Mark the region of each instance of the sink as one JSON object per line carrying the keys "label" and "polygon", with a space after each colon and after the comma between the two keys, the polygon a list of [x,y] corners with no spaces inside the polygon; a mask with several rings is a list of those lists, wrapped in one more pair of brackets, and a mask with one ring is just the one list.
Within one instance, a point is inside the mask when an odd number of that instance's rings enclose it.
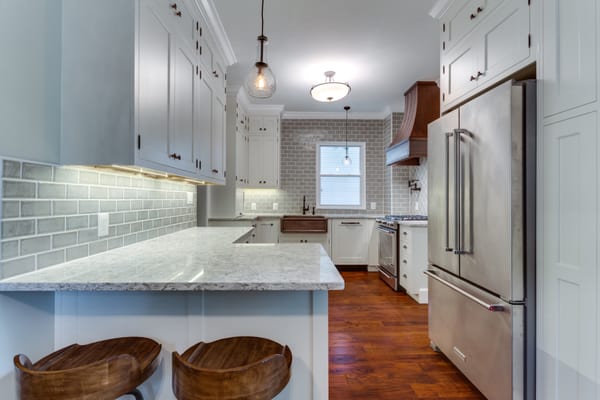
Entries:
{"label": "sink", "polygon": [[280,220],[280,231],[283,233],[327,233],[328,229],[328,219],[323,216],[313,215],[284,215]]}

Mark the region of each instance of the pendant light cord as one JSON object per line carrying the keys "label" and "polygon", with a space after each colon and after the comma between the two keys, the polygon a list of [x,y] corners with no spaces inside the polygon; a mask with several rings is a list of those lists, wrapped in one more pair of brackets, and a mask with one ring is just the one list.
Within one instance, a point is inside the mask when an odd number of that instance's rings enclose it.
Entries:
{"label": "pendant light cord", "polygon": [[345,150],[346,148],[346,159],[348,156],[348,112],[350,108],[349,106],[345,106],[344,108],[346,112],[345,131],[346,145]]}
{"label": "pendant light cord", "polygon": [[259,39],[261,44],[260,45],[260,63],[262,64],[263,62],[264,44],[265,39],[266,41],[266,37],[264,35],[264,0],[262,0],[261,5],[261,35]]}

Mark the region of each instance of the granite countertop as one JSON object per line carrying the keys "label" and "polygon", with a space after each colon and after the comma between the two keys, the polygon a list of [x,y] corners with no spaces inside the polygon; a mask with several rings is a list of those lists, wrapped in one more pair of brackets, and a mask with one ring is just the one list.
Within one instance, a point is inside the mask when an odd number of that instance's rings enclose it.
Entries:
{"label": "granite countertop", "polygon": [[239,244],[234,242],[248,233],[252,228],[201,227],[188,229],[70,262],[6,279],[0,281],[0,291],[199,291],[206,290],[223,291],[227,290],[244,291],[287,290],[291,291],[308,290],[338,290],[344,288],[344,281],[320,244]]}
{"label": "granite countertop", "polygon": [[412,226],[423,227],[427,227],[428,223],[428,221],[426,220],[416,220],[412,221],[408,220],[409,221],[400,221],[399,224],[403,226]]}

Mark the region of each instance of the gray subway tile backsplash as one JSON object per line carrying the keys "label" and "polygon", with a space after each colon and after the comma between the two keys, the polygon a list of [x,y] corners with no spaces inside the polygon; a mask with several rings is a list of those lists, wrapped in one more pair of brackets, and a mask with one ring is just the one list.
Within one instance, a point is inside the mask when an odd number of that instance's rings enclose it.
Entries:
{"label": "gray subway tile backsplash", "polygon": [[[196,193],[195,186],[187,184],[124,174],[107,170],[99,170],[83,167],[66,167],[2,159],[1,199],[0,276],[5,278],[75,259],[191,227],[196,226],[196,204],[185,205],[186,192]],[[97,234],[98,212],[109,212],[109,236],[99,238]]]}

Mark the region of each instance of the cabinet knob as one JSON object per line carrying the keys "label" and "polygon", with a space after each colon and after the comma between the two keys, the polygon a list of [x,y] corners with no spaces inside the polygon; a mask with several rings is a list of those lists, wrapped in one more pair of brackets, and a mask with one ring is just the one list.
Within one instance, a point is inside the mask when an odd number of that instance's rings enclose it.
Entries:
{"label": "cabinet knob", "polygon": [[177,4],[175,3],[171,3],[170,6],[172,9],[177,10]]}
{"label": "cabinet knob", "polygon": [[475,76],[471,75],[469,80],[472,81],[474,81],[478,78]]}
{"label": "cabinet knob", "polygon": [[477,74],[477,78],[480,78],[478,77],[485,75],[480,71],[478,71]]}
{"label": "cabinet knob", "polygon": [[212,169],[212,172],[216,174],[220,173],[218,172],[220,171],[216,169]]}
{"label": "cabinet knob", "polygon": [[175,159],[177,160],[181,160],[181,155],[175,154],[177,153],[171,153],[173,154],[169,154],[169,158]]}
{"label": "cabinet knob", "polygon": [[401,275],[404,277],[402,278],[407,278],[407,275],[405,274]]}
{"label": "cabinet knob", "polygon": [[213,75],[218,78],[219,76],[219,75],[216,70],[214,72],[213,70]]}
{"label": "cabinet knob", "polygon": [[407,246],[405,245],[402,246],[404,247],[402,248],[407,249]]}
{"label": "cabinet knob", "polygon": [[407,260],[404,259],[402,262],[405,264],[407,264]]}
{"label": "cabinet knob", "polygon": [[470,15],[470,19],[472,20],[476,18],[476,14],[472,13]]}
{"label": "cabinet knob", "polygon": [[175,11],[175,15],[179,17],[182,17],[182,12],[181,11],[177,11],[176,13]]}

